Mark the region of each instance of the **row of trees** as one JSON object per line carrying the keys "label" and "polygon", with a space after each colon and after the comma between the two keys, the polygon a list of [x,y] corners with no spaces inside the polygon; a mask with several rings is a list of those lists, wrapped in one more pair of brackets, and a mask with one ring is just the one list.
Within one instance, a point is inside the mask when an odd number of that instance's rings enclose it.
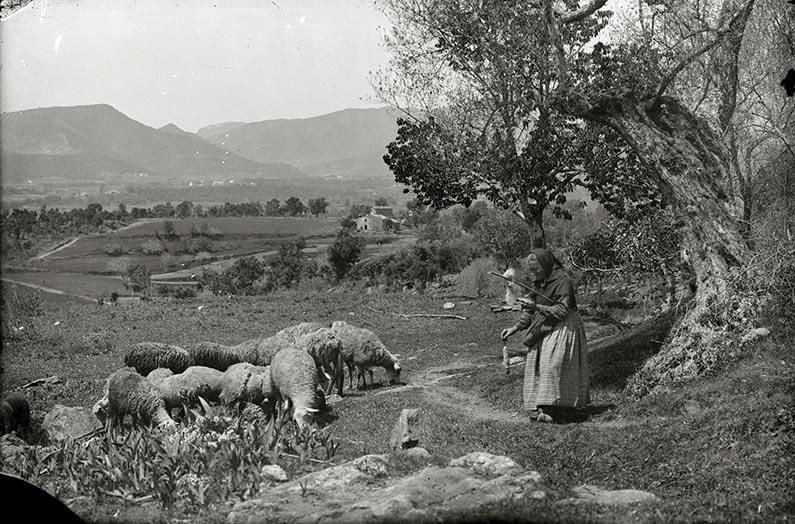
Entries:
{"label": "row of trees", "polygon": [[0,224],[3,234],[5,246],[16,249],[30,247],[33,239],[44,237],[55,237],[74,234],[84,234],[98,231],[102,226],[110,223],[149,218],[226,217],[233,216],[303,216],[309,214],[316,216],[326,213],[329,204],[324,197],[309,199],[306,205],[297,197],[291,197],[282,203],[277,199],[272,199],[264,204],[258,202],[228,203],[221,205],[204,207],[186,200],[175,206],[170,202],[147,208],[132,207],[129,211],[123,202],[114,210],[104,209],[101,204],[93,203],[83,208],[64,210],[43,206],[37,211],[23,208],[3,209],[0,213]]}

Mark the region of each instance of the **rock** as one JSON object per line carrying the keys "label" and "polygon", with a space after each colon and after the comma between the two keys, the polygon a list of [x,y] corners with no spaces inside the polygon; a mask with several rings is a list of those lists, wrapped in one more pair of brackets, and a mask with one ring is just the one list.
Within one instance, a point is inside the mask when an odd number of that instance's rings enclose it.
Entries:
{"label": "rock", "polygon": [[447,302],[443,304],[443,309],[448,310],[454,309],[455,307],[455,303],[451,302]]}
{"label": "rock", "polygon": [[509,457],[493,455],[485,452],[474,452],[453,460],[450,462],[450,466],[467,468],[479,474],[491,477],[505,475],[515,475],[522,472],[523,468],[511,459]]}
{"label": "rock", "polygon": [[387,468],[388,462],[385,455],[365,455],[353,460],[352,464],[362,472],[371,476],[372,477],[383,477],[387,475]]}
{"label": "rock", "polygon": [[409,449],[418,445],[419,440],[413,437],[411,430],[411,425],[415,423],[420,409],[403,409],[398,420],[392,430],[389,443],[390,449],[398,451],[404,449]]}
{"label": "rock", "polygon": [[400,451],[402,454],[408,457],[416,459],[428,459],[432,456],[425,448],[419,447],[415,447]]}
{"label": "rock", "polygon": [[301,493],[307,491],[316,491],[320,493],[333,492],[340,490],[348,489],[350,485],[359,482],[365,482],[371,478],[371,476],[352,464],[348,463],[331,467],[317,472],[311,473],[287,483],[281,485],[274,489],[274,492],[286,492]]}
{"label": "rock", "polygon": [[573,488],[572,491],[576,497],[562,500],[559,503],[593,503],[607,505],[627,505],[639,503],[652,502],[659,500],[657,496],[646,491],[630,489],[618,490],[604,490],[598,487],[590,485],[584,485]]}
{"label": "rock", "polygon": [[770,329],[762,327],[760,328],[756,328],[751,330],[747,333],[741,339],[742,343],[747,343],[753,341],[757,339],[766,337],[770,335]]}
{"label": "rock", "polygon": [[325,401],[326,405],[333,405],[343,401],[343,398],[339,395],[335,393],[336,394],[331,394],[326,397]]}
{"label": "rock", "polygon": [[277,482],[285,482],[288,480],[288,476],[286,472],[279,466],[274,464],[272,465],[267,465],[262,468],[261,472],[264,478]]}
{"label": "rock", "polygon": [[[411,522],[454,521],[484,506],[508,504],[515,500],[526,498],[542,499],[546,497],[547,489],[539,483],[538,474],[515,476],[508,474],[489,479],[476,475],[471,469],[458,467],[429,467],[396,481],[366,482],[353,482],[341,489],[314,489],[308,497],[309,490],[318,486],[307,479],[304,490],[283,490],[286,484],[266,492],[258,499],[252,499],[236,504],[226,519],[229,524],[269,522],[359,522],[392,521]],[[326,469],[334,476],[340,474],[340,467],[359,471],[350,463]],[[371,455],[365,462],[373,460],[379,463],[380,457]]]}
{"label": "rock", "polygon": [[78,407],[72,407],[56,404],[49,413],[45,416],[41,427],[46,431],[51,442],[57,442],[69,439],[76,439],[84,436],[103,427],[101,423],[94,414],[90,408]]}

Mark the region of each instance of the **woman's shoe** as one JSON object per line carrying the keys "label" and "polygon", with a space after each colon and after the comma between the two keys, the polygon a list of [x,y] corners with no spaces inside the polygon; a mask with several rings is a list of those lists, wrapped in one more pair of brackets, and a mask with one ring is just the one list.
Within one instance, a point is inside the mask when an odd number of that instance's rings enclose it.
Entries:
{"label": "woman's shoe", "polygon": [[540,413],[537,417],[536,420],[537,422],[548,423],[554,423],[554,419],[549,415],[544,413]]}

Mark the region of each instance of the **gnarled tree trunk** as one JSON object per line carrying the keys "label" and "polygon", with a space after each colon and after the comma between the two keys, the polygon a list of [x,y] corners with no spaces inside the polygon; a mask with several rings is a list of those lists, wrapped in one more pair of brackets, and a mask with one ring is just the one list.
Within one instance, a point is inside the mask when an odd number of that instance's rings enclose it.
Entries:
{"label": "gnarled tree trunk", "polygon": [[[588,117],[607,124],[620,132],[657,176],[660,188],[682,226],[684,253],[696,274],[697,286],[694,306],[684,317],[679,335],[656,356],[652,358],[628,386],[630,394],[643,395],[661,385],[677,379],[692,378],[719,364],[722,357],[717,334],[724,327],[737,321],[734,309],[728,306],[735,294],[731,280],[731,268],[744,265],[748,257],[748,249],[742,233],[742,211],[726,186],[736,177],[736,164],[721,137],[679,102],[672,99],[665,99],[659,104],[647,104],[637,101],[626,101],[602,111],[593,111]],[[711,341],[708,348],[705,338]]]}

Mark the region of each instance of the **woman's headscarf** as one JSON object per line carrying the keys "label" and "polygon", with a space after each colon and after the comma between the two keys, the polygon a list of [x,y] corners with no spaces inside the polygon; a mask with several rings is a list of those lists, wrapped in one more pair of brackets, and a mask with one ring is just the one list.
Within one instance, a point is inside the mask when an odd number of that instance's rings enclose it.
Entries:
{"label": "woman's headscarf", "polygon": [[[535,256],[544,275],[542,279],[535,281],[536,290],[547,297],[556,300],[561,297],[568,296],[571,298],[571,304],[576,308],[575,290],[571,280],[565,271],[560,261],[556,258],[552,252],[546,249],[538,248],[531,251]],[[538,303],[545,303],[544,299],[540,299]]]}

